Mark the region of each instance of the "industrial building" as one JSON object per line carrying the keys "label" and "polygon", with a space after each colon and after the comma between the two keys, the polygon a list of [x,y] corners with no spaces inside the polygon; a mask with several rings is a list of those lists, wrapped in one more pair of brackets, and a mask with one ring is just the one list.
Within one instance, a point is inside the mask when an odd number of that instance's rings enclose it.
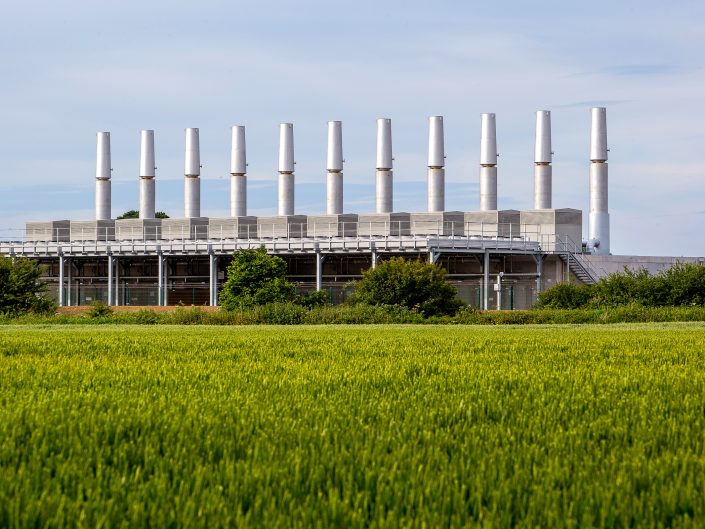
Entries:
{"label": "industrial building", "polygon": [[[497,190],[498,162],[495,114],[481,114],[478,211],[445,211],[445,161],[443,116],[430,116],[428,132],[427,212],[403,212],[394,210],[393,187],[392,125],[389,119],[377,119],[376,194],[374,213],[346,213],[344,207],[342,122],[328,121],[326,193],[325,215],[298,215],[295,206],[294,128],[292,123],[282,123],[279,129],[278,216],[247,216],[247,171],[245,126],[232,126],[230,217],[210,218],[201,215],[199,128],[185,130],[184,218],[155,219],[155,172],[154,130],[140,131],[139,192],[139,218],[115,220],[112,216],[110,132],[97,133],[95,220],[28,221],[22,241],[0,241],[0,254],[29,256],[45,266],[47,280],[60,305],[79,305],[101,300],[113,305],[215,305],[233,252],[239,249],[263,247],[286,260],[289,278],[303,291],[326,289],[332,302],[342,301],[350,290],[349,281],[359,279],[364,270],[393,255],[428,260],[443,266],[465,302],[489,310],[531,307],[540,291],[564,280],[592,284],[617,263],[610,251],[606,108],[592,108],[589,153],[589,236],[582,238],[582,210],[552,207],[551,112],[536,112],[534,210],[498,210]],[[626,265],[653,267],[647,259],[632,258]],[[663,265],[675,259],[660,258]]]}

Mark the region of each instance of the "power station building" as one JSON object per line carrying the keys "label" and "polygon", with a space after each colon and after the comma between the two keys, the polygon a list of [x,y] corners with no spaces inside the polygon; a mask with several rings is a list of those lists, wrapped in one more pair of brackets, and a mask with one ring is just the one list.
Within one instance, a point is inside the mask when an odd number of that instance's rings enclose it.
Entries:
{"label": "power station building", "polygon": [[[430,116],[428,129],[427,212],[394,211],[392,129],[390,119],[377,119],[376,187],[375,212],[345,213],[343,198],[343,146],[341,121],[328,121],[328,135],[325,215],[299,215],[295,210],[294,127],[288,122],[279,127],[278,216],[248,216],[247,211],[247,170],[245,126],[232,126],[230,217],[208,218],[201,215],[199,129],[189,128],[185,130],[184,218],[155,219],[155,172],[154,130],[140,131],[139,219],[113,220],[111,208],[111,157],[109,132],[97,133],[95,219],[27,222],[22,241],[0,241],[0,253],[35,258],[45,267],[47,279],[60,305],[86,304],[98,299],[114,305],[217,304],[218,292],[226,278],[226,270],[234,250],[263,247],[287,261],[289,278],[303,291],[326,289],[332,302],[342,301],[350,290],[349,281],[361,278],[363,271],[394,255],[427,260],[443,266],[465,302],[488,310],[531,307],[538,293],[558,282],[575,281],[591,285],[618,261],[610,254],[610,228],[608,204],[608,156],[605,107],[592,108],[590,142],[588,236],[583,240],[581,209],[553,208],[552,181],[551,112],[537,111],[534,167],[534,210],[498,210],[497,190],[498,162],[495,114],[481,114],[478,211],[445,211],[445,160],[443,116]],[[664,257],[658,263],[631,257],[624,264],[657,268],[676,260]]]}

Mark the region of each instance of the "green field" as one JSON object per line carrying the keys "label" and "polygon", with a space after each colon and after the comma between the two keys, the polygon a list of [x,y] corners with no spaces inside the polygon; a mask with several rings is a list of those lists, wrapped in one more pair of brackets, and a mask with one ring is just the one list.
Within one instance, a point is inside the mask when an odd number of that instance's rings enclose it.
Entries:
{"label": "green field", "polygon": [[700,527],[705,526],[705,324],[652,324],[568,327],[360,326],[237,327],[177,326],[7,326],[0,328],[0,527],[332,527]]}

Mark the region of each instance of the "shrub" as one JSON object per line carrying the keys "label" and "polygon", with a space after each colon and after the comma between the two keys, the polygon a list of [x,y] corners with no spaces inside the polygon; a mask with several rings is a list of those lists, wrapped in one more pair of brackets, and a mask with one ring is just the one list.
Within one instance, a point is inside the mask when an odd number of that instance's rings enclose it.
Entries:
{"label": "shrub", "polygon": [[113,312],[113,308],[99,300],[96,300],[91,303],[89,308],[86,314],[91,318],[97,318],[106,317],[110,316]]}
{"label": "shrub", "polygon": [[584,307],[589,303],[592,294],[591,287],[584,285],[577,285],[570,283],[559,283],[539,294],[535,308],[575,309]]}
{"label": "shrub", "polygon": [[239,250],[233,253],[233,260],[227,271],[227,279],[220,294],[219,303],[225,310],[235,310],[269,303],[286,302],[292,301],[295,296],[295,286],[286,279],[286,262],[279,257],[267,254],[266,249],[262,247],[255,250]]}
{"label": "shrub", "polygon": [[304,307],[311,308],[316,307],[320,307],[325,306],[329,304],[329,295],[328,291],[322,290],[318,291],[313,291],[306,294],[301,295],[297,297],[297,303]]}
{"label": "shrub", "polygon": [[135,323],[140,324],[155,324],[159,322],[159,316],[152,310],[146,309],[142,309],[137,312],[134,317]]}
{"label": "shrub", "polygon": [[425,316],[454,314],[464,303],[456,297],[457,289],[446,282],[446,271],[439,266],[421,261],[408,261],[400,257],[382,261],[376,268],[365,271],[362,279],[356,285],[356,289],[349,301],[354,304],[361,303],[372,305],[398,305],[417,311]]}
{"label": "shrub", "polygon": [[41,278],[42,272],[36,261],[21,257],[10,258],[0,255],[0,313],[11,315],[17,315],[29,312],[40,313],[52,312],[56,308],[56,304],[48,297],[46,284]]}

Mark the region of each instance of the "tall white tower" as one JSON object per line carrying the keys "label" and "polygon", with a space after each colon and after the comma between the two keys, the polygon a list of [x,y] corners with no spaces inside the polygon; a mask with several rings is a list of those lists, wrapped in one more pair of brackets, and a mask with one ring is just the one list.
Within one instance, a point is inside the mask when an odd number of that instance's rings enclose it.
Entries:
{"label": "tall white tower", "polygon": [[535,151],[534,184],[534,209],[550,209],[552,206],[552,169],[551,124],[551,118],[550,111],[536,111]]}
{"label": "tall white tower", "polygon": [[139,219],[151,219],[155,218],[155,169],[154,130],[141,130],[140,135],[140,173],[139,171],[140,182]]}
{"label": "tall white tower", "polygon": [[199,128],[188,128],[185,130],[186,136],[185,159],[185,218],[195,218],[200,217],[200,153]]}
{"label": "tall white tower", "polygon": [[97,132],[97,139],[96,174],[96,195],[95,202],[96,220],[107,220],[111,218],[111,161],[110,132]]}
{"label": "tall white tower", "polygon": [[327,191],[326,210],[327,214],[343,214],[343,171],[342,132],[342,125],[340,121],[329,121],[327,125],[328,129],[327,166]]}
{"label": "tall white tower", "polygon": [[480,172],[480,211],[486,211],[497,210],[497,161],[496,118],[494,113],[484,113],[481,117]]}
{"label": "tall white tower", "polygon": [[393,210],[393,169],[392,142],[391,119],[383,118],[377,119],[376,162],[376,213],[391,213]]}
{"label": "tall white tower", "polygon": [[295,201],[294,186],[295,179],[294,170],[294,148],[293,123],[281,123],[279,130],[279,161],[278,202],[278,215],[294,215],[294,199]]}
{"label": "tall white tower", "polygon": [[591,108],[590,166],[589,217],[589,242],[595,254],[610,255],[610,232],[608,206],[608,155],[606,121],[606,108],[602,107]]}
{"label": "tall white tower", "polygon": [[429,119],[429,139],[428,162],[428,179],[427,184],[428,212],[442,212],[445,208],[445,162],[444,141],[443,116],[431,116]]}
{"label": "tall white tower", "polygon": [[246,174],[247,170],[246,155],[245,127],[237,125],[232,127],[231,160],[231,184],[230,207],[232,217],[247,216],[247,203]]}

